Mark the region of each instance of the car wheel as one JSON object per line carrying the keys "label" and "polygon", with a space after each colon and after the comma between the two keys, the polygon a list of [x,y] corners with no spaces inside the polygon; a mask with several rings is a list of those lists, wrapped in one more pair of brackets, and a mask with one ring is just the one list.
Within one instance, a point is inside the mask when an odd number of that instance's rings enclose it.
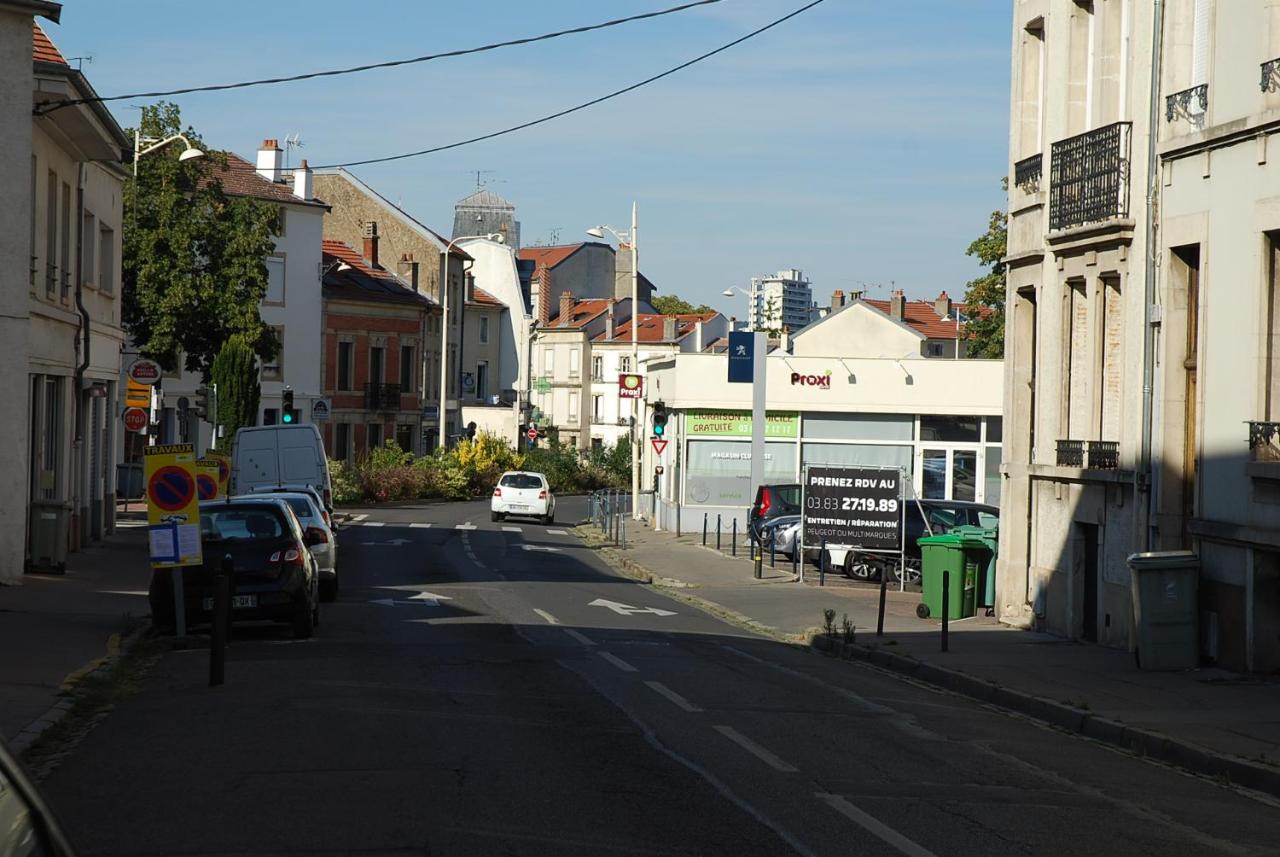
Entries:
{"label": "car wheel", "polygon": [[294,618],[292,623],[293,635],[295,639],[306,639],[312,637],[315,629],[318,611],[318,607],[313,607],[309,599],[297,606]]}
{"label": "car wheel", "polygon": [[492,510],[491,515],[491,521],[496,522],[502,521],[504,517],[503,514]]}
{"label": "car wheel", "polygon": [[864,557],[856,557],[851,553],[847,555],[844,567],[844,573],[848,578],[865,581],[873,579],[876,575],[876,570],[872,564]]}
{"label": "car wheel", "polygon": [[930,609],[927,604],[923,603],[917,604],[916,615],[922,619],[927,619],[930,615]]}
{"label": "car wheel", "polygon": [[331,579],[322,580],[320,583],[319,595],[322,602],[332,602],[336,600],[339,588],[337,576]]}
{"label": "car wheel", "polygon": [[554,512],[551,512],[543,517],[543,525],[550,525],[554,523]]}

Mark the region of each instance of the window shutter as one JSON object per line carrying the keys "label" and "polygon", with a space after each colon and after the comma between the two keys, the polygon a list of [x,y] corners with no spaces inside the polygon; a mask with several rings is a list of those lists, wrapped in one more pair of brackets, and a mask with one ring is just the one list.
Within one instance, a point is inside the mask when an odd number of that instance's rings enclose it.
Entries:
{"label": "window shutter", "polygon": [[1193,14],[1192,57],[1192,77],[1190,85],[1194,87],[1208,82],[1208,70],[1212,0],[1194,0]]}

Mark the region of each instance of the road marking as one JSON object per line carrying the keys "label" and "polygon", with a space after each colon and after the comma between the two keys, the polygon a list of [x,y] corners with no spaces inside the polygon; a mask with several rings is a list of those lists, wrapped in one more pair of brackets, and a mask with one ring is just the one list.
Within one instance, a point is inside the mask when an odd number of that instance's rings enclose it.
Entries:
{"label": "road marking", "polygon": [[398,538],[388,541],[379,542],[375,541],[365,541],[360,543],[361,545],[368,546],[392,546],[397,547],[413,543],[411,540]]}
{"label": "road marking", "polygon": [[518,533],[522,532],[522,528],[515,526],[504,526],[500,529],[505,532],[513,532]]}
{"label": "road marking", "polygon": [[595,642],[583,634],[573,629],[566,628],[564,629],[565,633],[584,646],[596,646]]}
{"label": "road marking", "polygon": [[468,531],[477,529],[476,525],[469,522],[464,523],[455,525],[455,530],[461,530]]}
{"label": "road marking", "polygon": [[432,527],[432,523],[428,522],[415,522],[410,524],[410,528],[426,529]]}
{"label": "road marking", "polygon": [[567,531],[560,529],[550,529],[545,532],[552,535],[567,535]]}
{"label": "road marking", "polygon": [[537,552],[560,552],[560,548],[548,546],[536,545],[525,543],[520,546],[526,551]]}
{"label": "road marking", "polygon": [[438,601],[434,598],[414,600],[397,600],[389,599],[374,599],[369,601],[369,603],[387,607],[393,607],[397,605],[435,607],[440,607]]}
{"label": "road marking", "polygon": [[935,853],[909,839],[858,808],[840,795],[821,793],[817,793],[816,797],[828,804],[832,808],[905,855],[912,857],[938,857]]}
{"label": "road marking", "polygon": [[714,728],[723,735],[764,762],[771,767],[780,772],[795,773],[798,769],[784,761],[760,745],[756,743],[727,725],[716,725]]}
{"label": "road marking", "polygon": [[369,514],[365,513],[362,513],[351,516],[351,520],[354,522],[361,522],[367,519]]}
{"label": "road marking", "polygon": [[642,608],[602,599],[597,599],[588,603],[588,606],[604,607],[624,616],[646,613],[662,617],[678,615],[674,612],[657,608]]}
{"label": "road marking", "polygon": [[602,651],[597,653],[605,660],[623,672],[629,672],[633,673],[639,670],[625,661],[606,651]]}
{"label": "road marking", "polygon": [[534,608],[534,612],[548,622],[548,624],[555,625],[559,625],[559,620],[549,613],[540,609]]}
{"label": "road marking", "polygon": [[385,522],[363,521],[360,525],[367,527],[381,527],[385,526]]}
{"label": "road marking", "polygon": [[692,704],[679,694],[657,681],[646,681],[645,684],[660,695],[664,697],[683,710],[690,713],[699,713],[705,710]]}

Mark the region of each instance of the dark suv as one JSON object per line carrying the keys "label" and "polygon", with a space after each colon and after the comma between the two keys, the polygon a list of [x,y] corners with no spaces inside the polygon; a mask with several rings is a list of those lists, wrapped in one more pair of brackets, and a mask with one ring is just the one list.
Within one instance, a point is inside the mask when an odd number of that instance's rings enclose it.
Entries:
{"label": "dark suv", "polygon": [[[265,620],[291,623],[295,637],[310,638],[319,619],[318,568],[308,546],[315,536],[305,532],[286,501],[266,494],[200,503],[200,516],[203,565],[182,570],[185,615],[188,626],[211,621],[214,578],[226,556],[231,556],[233,576],[232,621]],[[158,627],[169,628],[176,626],[172,569],[165,568],[154,571],[149,592],[153,621]]]}
{"label": "dark suv", "polygon": [[801,508],[801,486],[797,483],[759,485],[750,511],[748,525],[750,538],[754,541],[760,541],[762,537],[762,526],[780,516],[800,514]]}

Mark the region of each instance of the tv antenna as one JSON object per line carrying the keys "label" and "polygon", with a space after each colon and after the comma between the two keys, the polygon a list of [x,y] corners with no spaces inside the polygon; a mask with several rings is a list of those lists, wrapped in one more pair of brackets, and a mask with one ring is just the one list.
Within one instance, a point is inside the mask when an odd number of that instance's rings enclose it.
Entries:
{"label": "tv antenna", "polygon": [[478,191],[482,189],[486,184],[490,183],[490,180],[485,180],[482,176],[494,174],[497,171],[491,170],[472,170],[471,173],[474,173],[476,180],[476,190]]}
{"label": "tv antenna", "polygon": [[549,235],[549,245],[554,246],[559,244],[561,227],[552,227],[548,229]]}
{"label": "tv antenna", "polygon": [[285,138],[285,148],[286,152],[285,163],[285,169],[289,169],[291,164],[290,154],[292,150],[304,147],[304,144],[300,137],[300,133],[295,133]]}
{"label": "tv antenna", "polygon": [[76,61],[78,70],[82,70],[83,64],[86,63],[92,64],[94,61],[94,55],[87,55],[83,56],[71,57],[67,59],[68,63]]}

